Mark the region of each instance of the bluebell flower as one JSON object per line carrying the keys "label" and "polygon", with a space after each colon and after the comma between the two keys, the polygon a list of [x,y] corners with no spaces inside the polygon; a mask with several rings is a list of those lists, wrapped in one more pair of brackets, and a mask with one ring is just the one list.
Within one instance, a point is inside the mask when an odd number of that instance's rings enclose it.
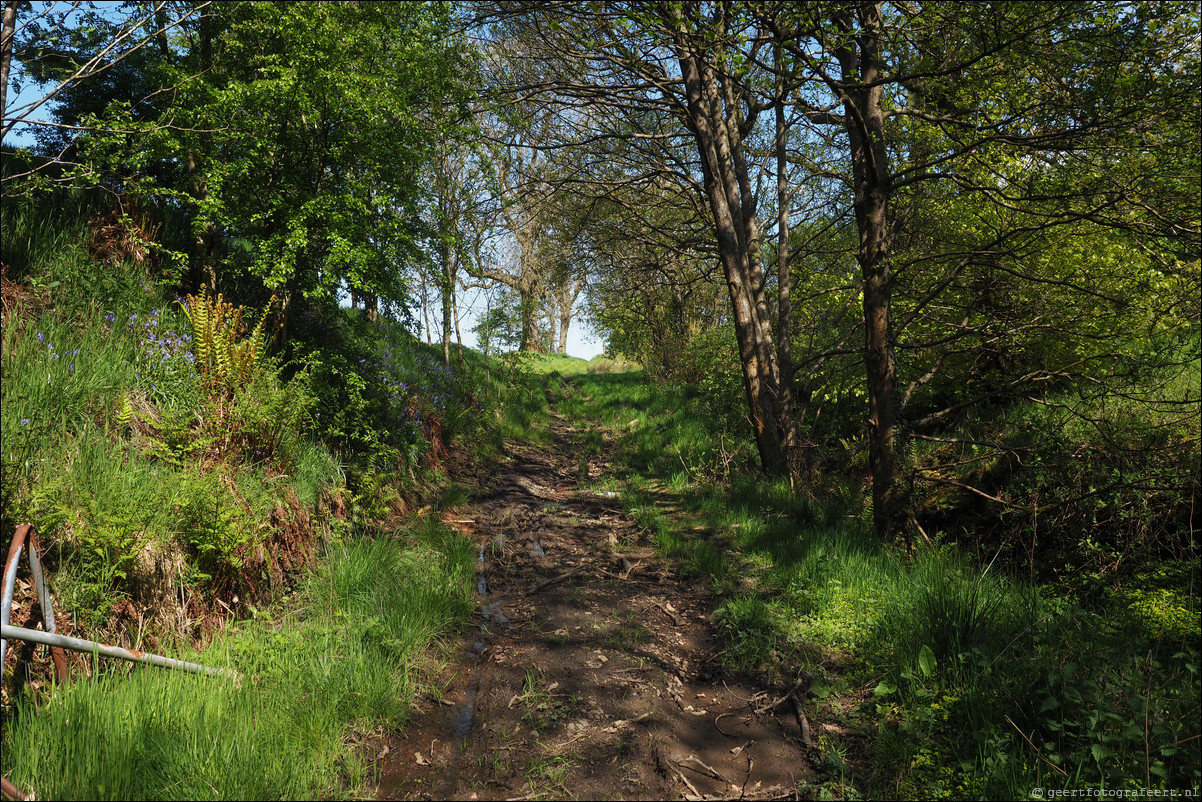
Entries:
{"label": "bluebell flower", "polygon": [[27,426],[29,424],[29,420],[28,418],[24,418],[20,421],[23,426]]}
{"label": "bluebell flower", "polygon": [[43,333],[40,332],[36,334],[38,341],[44,343],[45,339],[45,337]]}

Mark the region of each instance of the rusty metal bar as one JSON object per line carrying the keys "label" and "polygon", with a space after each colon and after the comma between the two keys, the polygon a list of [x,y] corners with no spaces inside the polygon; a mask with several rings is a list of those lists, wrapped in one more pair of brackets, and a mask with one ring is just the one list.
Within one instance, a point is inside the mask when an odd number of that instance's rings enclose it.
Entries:
{"label": "rusty metal bar", "polygon": [[231,669],[214,668],[153,654],[73,637],[13,626],[6,624],[0,628],[0,633],[6,638],[15,638],[86,653],[95,653],[108,657],[212,676],[227,676],[236,680],[240,675]]}
{"label": "rusty metal bar", "polygon": [[14,784],[9,781],[7,777],[0,777],[0,790],[6,798],[21,802],[25,802],[29,797],[18,789]]}
{"label": "rusty metal bar", "polygon": [[[55,633],[55,626],[51,595],[41,566],[40,553],[35,528],[30,524],[22,524],[16,529],[5,564],[3,583],[2,609],[0,609],[0,624],[8,625],[10,621],[16,574],[20,556],[26,543],[29,547],[29,561],[40,605],[45,630],[50,633]],[[51,654],[60,681],[65,683],[68,679],[68,673],[65,655],[61,647],[51,646]],[[7,639],[0,637],[0,667],[3,667],[7,646]]]}

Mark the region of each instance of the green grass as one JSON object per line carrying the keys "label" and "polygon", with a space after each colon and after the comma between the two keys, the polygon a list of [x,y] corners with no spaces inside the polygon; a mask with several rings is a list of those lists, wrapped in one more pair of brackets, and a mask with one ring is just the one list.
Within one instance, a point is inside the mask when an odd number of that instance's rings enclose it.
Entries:
{"label": "green grass", "polygon": [[[717,620],[728,668],[786,685],[802,668],[811,672],[818,713],[860,733],[858,740],[823,735],[818,794],[936,797],[1025,797],[1032,787],[1198,787],[1199,652],[1196,565],[1161,560],[1158,549],[1183,543],[1175,455],[1197,447],[1196,408],[1174,419],[1126,399],[1093,399],[1096,424],[1052,407],[1014,407],[969,436],[1047,443],[1021,485],[995,461],[982,477],[1017,498],[1109,483],[1114,453],[1131,455],[1119,468],[1157,478],[1157,493],[1099,493],[1039,524],[1041,543],[1058,531],[1071,561],[1049,563],[1047,573],[1066,571],[1055,586],[1034,587],[1034,558],[1022,572],[1020,548],[976,535],[971,555],[947,543],[914,554],[880,543],[868,533],[866,502],[856,487],[796,488],[757,476],[735,372],[708,371],[695,386],[654,385],[619,360],[509,354],[495,360],[466,349],[450,368],[398,326],[371,326],[357,313],[339,310],[325,331],[333,344],[299,347],[309,363],[297,392],[316,395],[315,427],[335,440],[340,456],[310,438],[284,437],[275,456],[250,448],[220,454],[197,420],[210,414],[191,370],[182,315],[139,265],[95,266],[84,250],[86,205],[5,204],[3,258],[34,287],[33,319],[10,318],[4,327],[0,417],[3,525],[32,519],[49,545],[59,603],[89,635],[102,634],[115,600],[138,589],[129,577],[143,546],[183,553],[193,593],[233,577],[268,532],[271,516],[297,501],[311,514],[350,477],[356,510],[364,520],[388,511],[384,501],[421,483],[415,470],[431,452],[426,432],[406,415],[416,410],[485,459],[500,458],[507,442],[550,443],[549,402],[575,426],[583,486],[617,492],[628,513],[687,578],[711,583],[721,600]],[[349,744],[371,727],[403,724],[430,645],[470,611],[474,548],[429,517],[398,534],[338,538],[350,525],[329,525],[325,560],[289,600],[234,626],[201,659],[245,672],[241,685],[121,667],[40,698],[19,696],[5,721],[3,771],[44,798],[270,798],[356,795],[368,780],[366,764]],[[255,427],[308,400],[264,386],[233,408]],[[1166,400],[1197,398],[1197,359],[1192,357],[1159,387]],[[613,468],[586,479],[590,458],[604,453],[614,443]],[[920,500],[933,509],[960,509],[952,492]],[[460,505],[466,492],[451,484],[437,507]],[[1143,569],[1115,561],[1135,544]],[[965,531],[1000,532],[961,514]],[[1098,581],[1114,565],[1123,584]],[[556,785],[555,771],[533,772]]]}
{"label": "green grass", "polygon": [[155,669],[108,667],[97,680],[81,680],[53,691],[48,702],[37,706],[29,695],[19,699],[4,734],[3,770],[20,788],[35,788],[40,799],[255,799],[356,797],[372,779],[366,757],[356,753],[348,734],[402,725],[423,679],[421,667],[431,644],[463,621],[472,607],[473,545],[433,523],[422,521],[407,533],[372,539],[356,536],[334,547],[323,565],[279,613],[240,623],[197,659],[244,672],[240,683]]}
{"label": "green grass", "polygon": [[[327,500],[344,494],[347,474],[363,475],[362,454],[344,437],[339,457],[311,435],[333,431],[316,412],[308,417],[314,374],[337,363],[339,353],[289,368],[295,383],[276,382],[274,363],[251,385],[214,406],[193,366],[188,323],[167,287],[160,287],[140,265],[118,264],[98,268],[85,251],[87,203],[75,208],[4,204],[4,260],[33,292],[4,326],[0,416],[3,528],[28,520],[38,525],[60,616],[73,618],[79,635],[107,640],[126,634],[109,613],[120,599],[154,603],[141,556],[161,557],[191,598],[203,604],[238,593],[253,618],[235,623],[198,659],[244,672],[241,684],[116,664],[63,688],[29,685],[4,708],[2,771],[43,798],[306,798],[359,796],[371,781],[369,765],[353,746],[369,729],[403,725],[436,651],[431,645],[464,620],[471,610],[475,547],[432,520],[420,520],[402,532],[348,535],[351,525],[328,516]],[[547,400],[528,372],[522,383],[506,365],[465,352],[465,379],[398,330],[358,326],[353,360],[377,357],[394,378],[406,380],[424,414],[434,415],[445,439],[487,439],[503,427],[481,420],[482,409],[533,421]],[[286,600],[278,599],[277,574],[258,547],[279,535],[327,547],[316,568]],[[418,472],[426,443],[401,439],[414,447],[404,454],[393,449],[387,471],[365,471],[391,487],[430,481]],[[185,635],[150,609],[144,634],[157,636],[161,652],[174,653]],[[444,491],[443,507],[464,502],[466,493],[452,485]],[[531,412],[505,402],[526,392]],[[296,418],[279,432],[283,411]]]}
{"label": "green grass", "polygon": [[[128,575],[140,549],[153,542],[166,551],[181,549],[188,561],[185,579],[190,582],[239,569],[244,556],[271,533],[266,523],[276,508],[287,508],[293,489],[302,506],[314,510],[322,494],[341,484],[341,469],[325,448],[290,432],[275,460],[214,461],[205,457],[211,445],[196,430],[205,413],[182,337],[183,321],[168,307],[141,313],[99,315],[84,326],[53,311],[22,326],[5,326],[0,455],[4,486],[0,517],[9,528],[19,521],[33,522],[65,573],[54,582],[57,591],[73,601],[67,607],[90,632],[99,635],[115,599],[140,592]],[[295,473],[292,482],[280,481],[286,470]]]}
{"label": "green grass", "polygon": [[[818,787],[810,792],[909,798],[1024,798],[1033,787],[1196,788],[1200,778],[1197,744],[1199,701],[1198,596],[1187,590],[1197,571],[1166,569],[1158,579],[1145,577],[1138,587],[1099,597],[1109,602],[1088,610],[1065,596],[1063,587],[1037,587],[1010,574],[1019,567],[1002,559],[989,566],[947,544],[908,552],[871,536],[865,499],[849,488],[795,489],[788,482],[755,476],[745,438],[725,427],[688,388],[650,385],[640,374],[577,374],[556,407],[579,428],[606,429],[616,438],[615,471],[593,485],[617,491],[628,513],[685,575],[708,580],[722,599],[714,620],[724,642],[723,662],[733,671],[757,673],[783,685],[802,668],[814,675],[819,714],[860,734],[851,741],[824,735]],[[867,705],[854,700],[864,691],[871,691]]]}

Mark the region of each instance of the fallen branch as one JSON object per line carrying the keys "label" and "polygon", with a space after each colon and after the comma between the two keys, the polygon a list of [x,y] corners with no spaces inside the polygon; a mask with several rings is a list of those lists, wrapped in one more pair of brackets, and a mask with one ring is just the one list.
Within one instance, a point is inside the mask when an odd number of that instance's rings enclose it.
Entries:
{"label": "fallen branch", "polygon": [[695,764],[701,768],[705,774],[713,778],[721,781],[729,785],[734,785],[730,781],[714,768],[701,761],[695,754],[691,754],[688,758],[676,761],[678,765],[692,768],[687,764]]}
{"label": "fallen branch", "polygon": [[772,711],[792,698],[802,687],[807,685],[811,681],[809,676],[803,675],[796,683],[790,691],[768,704],[755,709],[756,714],[761,714]]}
{"label": "fallen branch", "polygon": [[534,587],[531,591],[532,594],[540,592],[550,586],[566,579],[578,573],[579,568],[574,568],[565,572],[543,581]]}
{"label": "fallen branch", "polygon": [[792,694],[791,699],[795,714],[800,728],[802,741],[805,746],[810,747],[816,746],[811,734],[811,729],[802,704],[796,694]]}
{"label": "fallen branch", "polygon": [[715,719],[713,723],[716,729],[723,735],[729,738],[738,738],[739,736],[729,733],[723,730],[718,723],[723,717],[731,716],[735,713],[727,712],[719,714]]}
{"label": "fallen branch", "polygon": [[685,795],[685,799],[691,802],[734,802],[738,800],[742,802],[773,802],[777,800],[795,800],[800,798],[796,790],[792,790],[782,786],[778,785],[745,793],[725,795]]}
{"label": "fallen branch", "polygon": [[700,799],[704,798],[696,788],[678,769],[674,769],[675,772],[680,779],[689,789],[692,793],[693,796],[686,798]]}

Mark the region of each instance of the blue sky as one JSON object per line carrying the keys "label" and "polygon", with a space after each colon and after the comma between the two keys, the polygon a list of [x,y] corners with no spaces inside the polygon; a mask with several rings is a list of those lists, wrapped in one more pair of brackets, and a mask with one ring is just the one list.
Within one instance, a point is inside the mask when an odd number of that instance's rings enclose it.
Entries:
{"label": "blue sky", "polygon": [[[465,290],[459,289],[458,300],[460,316],[459,329],[462,336],[464,345],[474,348],[478,347],[476,336],[472,330],[481,315],[487,310],[487,298],[485,292],[479,289]],[[604,351],[604,343],[591,332],[587,324],[582,320],[578,302],[576,315],[569,329],[567,348],[568,355],[585,359],[590,359]],[[440,307],[431,310],[433,317],[430,327],[434,329],[429,338],[437,342],[441,336]],[[421,324],[421,309],[416,309],[417,324]],[[423,340],[428,338],[424,330],[419,334]]]}

